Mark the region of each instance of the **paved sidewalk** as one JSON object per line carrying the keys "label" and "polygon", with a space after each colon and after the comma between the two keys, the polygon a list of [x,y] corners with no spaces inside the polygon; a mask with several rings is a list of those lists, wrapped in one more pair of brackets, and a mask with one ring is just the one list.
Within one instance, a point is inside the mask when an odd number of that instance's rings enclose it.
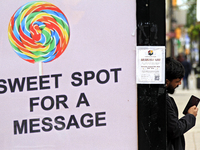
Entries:
{"label": "paved sidewalk", "polygon": [[[196,82],[196,76],[193,74],[189,76],[189,85],[190,89],[188,90],[185,89],[185,90],[182,89],[182,85],[181,85],[178,87],[173,95],[171,95],[175,100],[179,110],[179,118],[183,116],[182,112],[186,105],[191,95],[196,95],[194,96],[200,97],[200,89],[197,89]],[[198,106],[199,110],[198,113],[195,127],[194,127],[186,133],[185,134],[186,146],[186,150],[200,150],[200,105]]]}

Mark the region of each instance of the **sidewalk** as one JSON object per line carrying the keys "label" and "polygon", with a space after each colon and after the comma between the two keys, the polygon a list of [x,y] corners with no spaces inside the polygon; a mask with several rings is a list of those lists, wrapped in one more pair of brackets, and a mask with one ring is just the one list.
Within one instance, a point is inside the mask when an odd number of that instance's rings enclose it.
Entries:
{"label": "sidewalk", "polygon": [[[190,89],[188,91],[187,89],[183,90],[181,85],[176,89],[174,94],[172,95],[171,95],[175,100],[176,103],[178,107],[179,113],[179,117],[180,119],[183,115],[182,113],[191,95],[193,95],[199,97],[200,97],[200,89],[197,89],[196,82],[196,76],[193,74],[192,73],[189,77],[189,85]],[[195,127],[194,127],[183,135],[185,135],[186,146],[186,150],[200,150],[200,105],[198,106],[199,110],[198,113]]]}

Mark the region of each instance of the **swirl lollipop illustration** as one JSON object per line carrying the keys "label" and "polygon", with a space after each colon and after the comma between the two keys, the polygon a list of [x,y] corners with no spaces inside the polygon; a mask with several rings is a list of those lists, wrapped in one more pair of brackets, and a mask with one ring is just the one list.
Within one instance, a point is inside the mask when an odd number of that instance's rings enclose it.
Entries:
{"label": "swirl lollipop illustration", "polygon": [[8,36],[10,43],[14,50],[17,54],[19,56],[26,61],[33,63],[39,62],[40,67],[42,63],[47,63],[52,61],[59,57],[65,50],[68,44],[70,36],[70,29],[68,21],[64,14],[59,8],[52,4],[47,2],[39,1],[34,1],[25,4],[18,9],[13,15],[10,20],[8,28]]}

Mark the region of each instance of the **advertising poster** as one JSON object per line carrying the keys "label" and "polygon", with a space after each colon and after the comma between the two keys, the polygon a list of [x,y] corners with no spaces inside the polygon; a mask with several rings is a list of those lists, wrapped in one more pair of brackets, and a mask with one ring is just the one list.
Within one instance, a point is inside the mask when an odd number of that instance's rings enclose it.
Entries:
{"label": "advertising poster", "polygon": [[105,0],[61,0],[35,1],[21,0],[19,1],[13,0],[0,1],[0,8],[1,12],[0,17],[1,22],[0,27],[0,117],[1,121],[0,126],[0,144],[1,150],[114,150],[137,150],[137,99],[135,70],[136,44],[136,4],[135,0],[113,0],[109,1]]}
{"label": "advertising poster", "polygon": [[165,46],[137,46],[136,58],[136,79],[137,77],[136,82],[140,84],[164,84],[165,82]]}

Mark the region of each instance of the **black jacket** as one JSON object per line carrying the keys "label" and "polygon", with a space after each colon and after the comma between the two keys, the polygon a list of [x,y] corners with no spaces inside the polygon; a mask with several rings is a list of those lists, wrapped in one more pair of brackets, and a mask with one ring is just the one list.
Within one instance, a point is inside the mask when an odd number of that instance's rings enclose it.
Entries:
{"label": "black jacket", "polygon": [[167,140],[167,150],[185,150],[185,144],[184,135],[182,135],[194,126],[196,121],[196,117],[195,116],[191,114],[187,114],[181,118],[179,120],[178,115],[178,109],[174,100],[174,99],[167,94],[166,96],[167,104]]}

